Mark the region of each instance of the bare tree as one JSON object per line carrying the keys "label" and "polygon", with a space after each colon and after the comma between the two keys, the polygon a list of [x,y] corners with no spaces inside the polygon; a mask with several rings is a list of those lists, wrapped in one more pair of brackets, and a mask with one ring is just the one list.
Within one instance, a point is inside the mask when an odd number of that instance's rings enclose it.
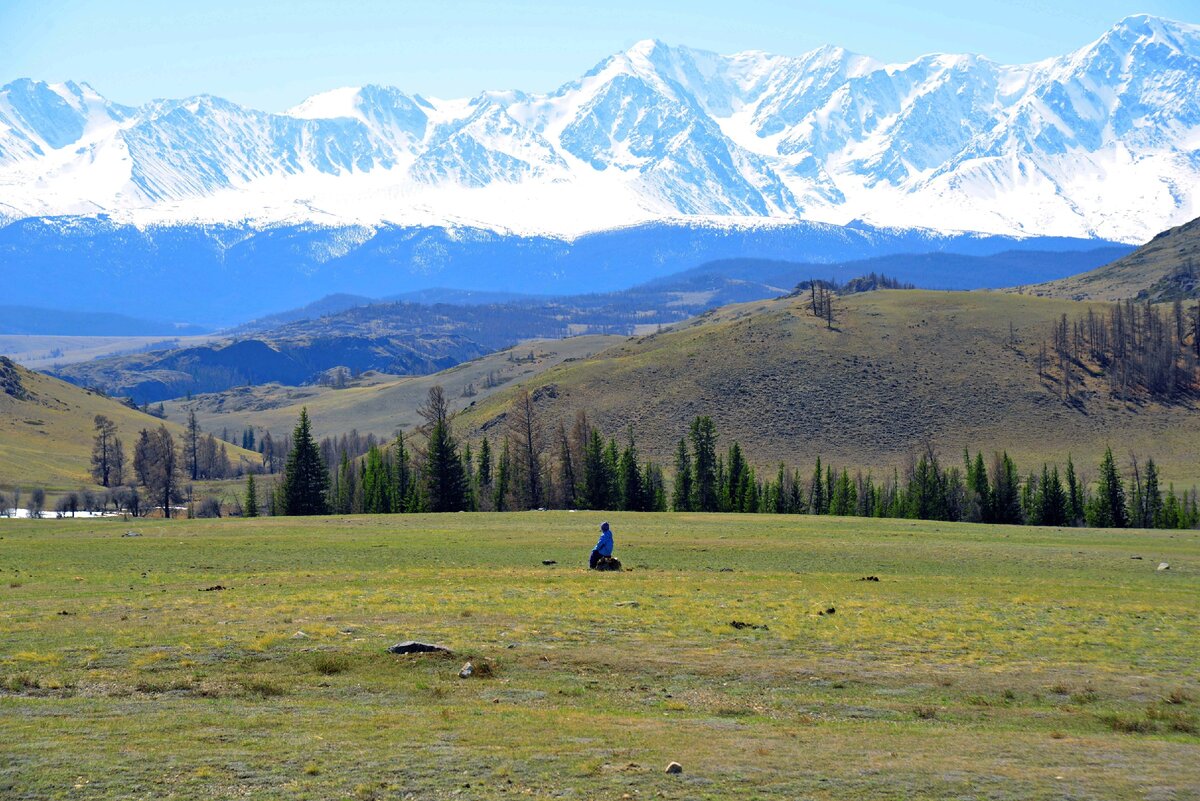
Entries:
{"label": "bare tree", "polygon": [[93,422],[95,434],[91,462],[91,474],[98,484],[107,487],[112,485],[113,454],[116,426],[109,418],[103,415],[96,415]]}
{"label": "bare tree", "polygon": [[544,447],[542,430],[532,396],[522,388],[514,398],[507,419],[507,434],[512,449],[514,473],[512,487],[519,508],[534,509],[542,506],[544,499],[542,454]]}

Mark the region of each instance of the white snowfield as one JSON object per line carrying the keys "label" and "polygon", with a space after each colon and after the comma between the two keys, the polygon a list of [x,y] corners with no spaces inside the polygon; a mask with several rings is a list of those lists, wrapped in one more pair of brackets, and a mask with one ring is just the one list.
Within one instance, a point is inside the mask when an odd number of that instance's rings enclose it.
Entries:
{"label": "white snowfield", "polygon": [[1095,236],[1136,242],[1200,214],[1200,27],[1138,14],[1123,20],[1094,42],[1072,53],[1033,64],[1008,67],[971,55],[932,55],[892,66],[830,46],[794,58],[753,52],[726,56],[645,40],[547,95],[489,91],[469,100],[437,100],[375,85],[318,94],[283,114],[260,112],[212,96],[156,101],[134,109],[112,103],[86,84],[15,81],[0,89],[0,221],[30,216],[103,214],[140,225],[207,222],[464,225],[567,236],[650,220],[705,218],[745,224],[800,219],[1031,235]]}

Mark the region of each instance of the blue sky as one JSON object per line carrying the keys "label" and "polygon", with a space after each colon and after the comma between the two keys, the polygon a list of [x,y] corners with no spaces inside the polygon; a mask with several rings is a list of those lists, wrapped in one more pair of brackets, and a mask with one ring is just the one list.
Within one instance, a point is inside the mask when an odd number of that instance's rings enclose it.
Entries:
{"label": "blue sky", "polygon": [[86,80],[113,100],[134,105],[156,97],[177,97],[206,92],[266,110],[279,111],[314,93],[339,86],[380,83],[439,97],[469,96],[487,88],[546,91],[581,74],[604,57],[646,37],[728,53],[751,48],[794,55],[824,44],[835,44],[888,61],[903,61],[928,52],[974,52],[1005,63],[1027,62],[1066,52],[1093,40],[1120,18],[1140,12],[1200,23],[1197,0],[1139,0],[1138,5],[1110,0],[934,0],[908,3],[885,0],[784,1],[780,0],[603,0],[459,0],[324,2],[313,0],[212,0],[200,3],[130,0],[0,0],[0,83],[19,77]]}

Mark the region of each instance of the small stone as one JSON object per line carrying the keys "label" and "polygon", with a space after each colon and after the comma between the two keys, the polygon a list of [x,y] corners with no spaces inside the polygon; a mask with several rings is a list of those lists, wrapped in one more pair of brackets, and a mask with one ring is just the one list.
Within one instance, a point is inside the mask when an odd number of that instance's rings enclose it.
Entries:
{"label": "small stone", "polygon": [[125,537],[139,537],[143,535],[139,532],[131,531],[127,531],[120,536]]}
{"label": "small stone", "polygon": [[626,601],[616,602],[614,605],[618,607],[627,607],[636,608],[640,606],[640,602],[631,600],[632,601]]}
{"label": "small stone", "polygon": [[542,564],[546,566],[550,566],[555,565],[557,564],[556,560],[542,560]]}
{"label": "small stone", "polygon": [[682,765],[680,763],[672,761],[674,762],[669,763],[665,771],[668,774],[681,774],[683,771]]}
{"label": "small stone", "polygon": [[292,636],[293,639],[305,639],[310,638],[308,634],[301,630],[297,630]]}
{"label": "small stone", "polygon": [[1160,571],[1165,571],[1170,569],[1170,565],[1166,562],[1163,562],[1158,565],[1157,570]]}
{"label": "small stone", "polygon": [[439,653],[450,653],[449,649],[442,646],[415,641],[405,641],[396,644],[388,648],[388,652],[395,654]]}
{"label": "small stone", "polygon": [[459,678],[465,679],[471,677],[475,672],[473,664],[468,660],[463,666],[459,672]]}

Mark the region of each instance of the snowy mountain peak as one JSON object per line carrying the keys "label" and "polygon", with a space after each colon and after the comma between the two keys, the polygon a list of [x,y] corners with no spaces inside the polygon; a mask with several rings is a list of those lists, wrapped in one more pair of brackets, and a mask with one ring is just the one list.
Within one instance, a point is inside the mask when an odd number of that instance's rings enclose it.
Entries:
{"label": "snowy mountain peak", "polygon": [[0,208],[5,218],[103,212],[140,223],[203,220],[454,223],[538,232],[571,233],[660,218],[847,221],[1026,234],[1092,235],[1135,240],[1200,213],[1200,26],[1135,14],[1072,53],[1031,65],[1003,65],[969,54],[930,54],[902,64],[886,64],[830,44],[793,57],[750,50],[727,56],[647,38],[603,60],[586,74],[543,96],[515,90],[482,92],[466,99],[430,99],[389,86],[343,87],[312,96],[283,114],[270,114],[207,95],[127,107],[112,103],[85,83],[17,80],[0,87]]}

